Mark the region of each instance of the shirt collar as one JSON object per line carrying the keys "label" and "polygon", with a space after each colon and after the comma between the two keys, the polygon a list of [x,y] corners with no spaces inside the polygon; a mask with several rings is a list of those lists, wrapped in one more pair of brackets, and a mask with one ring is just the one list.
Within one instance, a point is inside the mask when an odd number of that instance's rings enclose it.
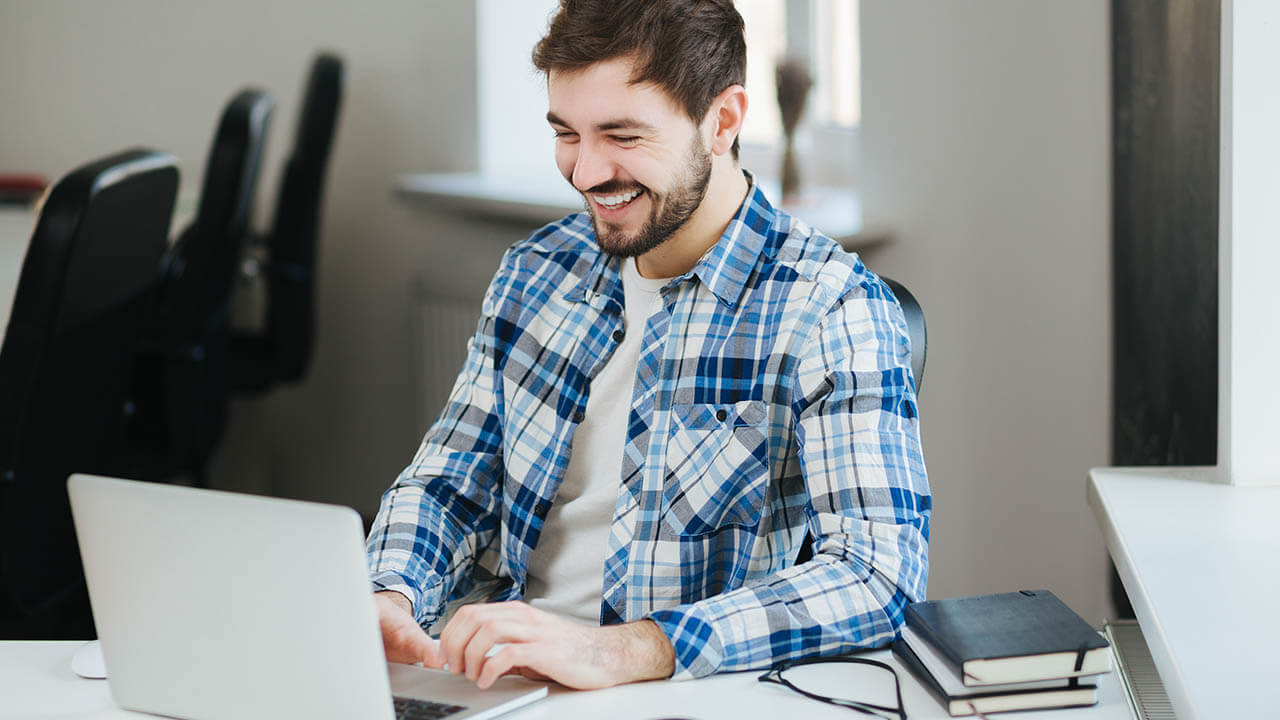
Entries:
{"label": "shirt collar", "polygon": [[735,308],[766,244],[767,237],[779,216],[762,192],[751,173],[744,170],[748,185],[747,193],[737,212],[727,226],[719,240],[684,277],[695,276],[726,306]]}
{"label": "shirt collar", "polygon": [[[727,307],[736,308],[748,280],[766,246],[767,239],[777,222],[786,223],[787,219],[772,206],[749,171],[742,170],[748,182],[748,190],[742,203],[717,242],[700,259],[693,268],[674,282],[696,277]],[[595,257],[591,267],[577,284],[565,294],[568,299],[602,305],[612,298],[622,303],[620,259],[601,252],[595,247]],[[594,228],[590,236],[594,242]]]}

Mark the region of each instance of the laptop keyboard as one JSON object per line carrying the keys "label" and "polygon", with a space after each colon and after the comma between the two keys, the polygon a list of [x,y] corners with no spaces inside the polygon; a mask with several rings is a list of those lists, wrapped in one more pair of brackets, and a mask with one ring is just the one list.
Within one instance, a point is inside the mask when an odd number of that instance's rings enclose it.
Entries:
{"label": "laptop keyboard", "polygon": [[405,697],[393,697],[396,720],[437,720],[467,709],[463,706],[452,705]]}

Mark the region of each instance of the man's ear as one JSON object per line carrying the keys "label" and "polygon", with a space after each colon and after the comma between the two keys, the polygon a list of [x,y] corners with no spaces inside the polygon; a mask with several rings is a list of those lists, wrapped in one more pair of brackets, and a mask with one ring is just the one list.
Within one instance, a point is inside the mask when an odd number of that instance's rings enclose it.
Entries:
{"label": "man's ear", "polygon": [[711,140],[711,153],[718,155],[728,154],[741,130],[748,105],[748,100],[745,87],[734,84],[722,91],[712,102],[709,111],[712,135]]}

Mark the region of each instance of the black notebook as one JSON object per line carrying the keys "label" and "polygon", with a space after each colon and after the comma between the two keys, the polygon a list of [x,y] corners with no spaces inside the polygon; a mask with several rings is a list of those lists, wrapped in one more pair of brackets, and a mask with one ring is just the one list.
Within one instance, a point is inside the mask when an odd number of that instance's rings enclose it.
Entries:
{"label": "black notebook", "polygon": [[893,643],[893,649],[904,665],[926,686],[953,717],[965,716],[1024,710],[1088,706],[1097,703],[1097,690],[1094,684],[1081,682],[1077,679],[1015,684],[984,688],[966,688],[955,679],[935,678],[906,642],[899,640]]}
{"label": "black notebook", "polygon": [[1112,668],[1108,642],[1048,590],[1035,590],[914,603],[905,608],[907,626],[945,658],[965,686],[976,687],[1000,684],[1071,678],[1107,672]]}

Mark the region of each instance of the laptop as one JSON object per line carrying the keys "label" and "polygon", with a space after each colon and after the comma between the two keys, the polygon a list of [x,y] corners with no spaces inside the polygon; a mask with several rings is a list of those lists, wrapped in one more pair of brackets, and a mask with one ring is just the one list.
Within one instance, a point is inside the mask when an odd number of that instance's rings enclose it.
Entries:
{"label": "laptop", "polygon": [[114,701],[123,708],[183,718],[434,718],[481,720],[499,715],[546,696],[547,685],[508,676],[482,691],[463,675],[386,662],[368,576],[360,517],[347,507],[76,474],[68,480],[68,489],[93,611]]}

